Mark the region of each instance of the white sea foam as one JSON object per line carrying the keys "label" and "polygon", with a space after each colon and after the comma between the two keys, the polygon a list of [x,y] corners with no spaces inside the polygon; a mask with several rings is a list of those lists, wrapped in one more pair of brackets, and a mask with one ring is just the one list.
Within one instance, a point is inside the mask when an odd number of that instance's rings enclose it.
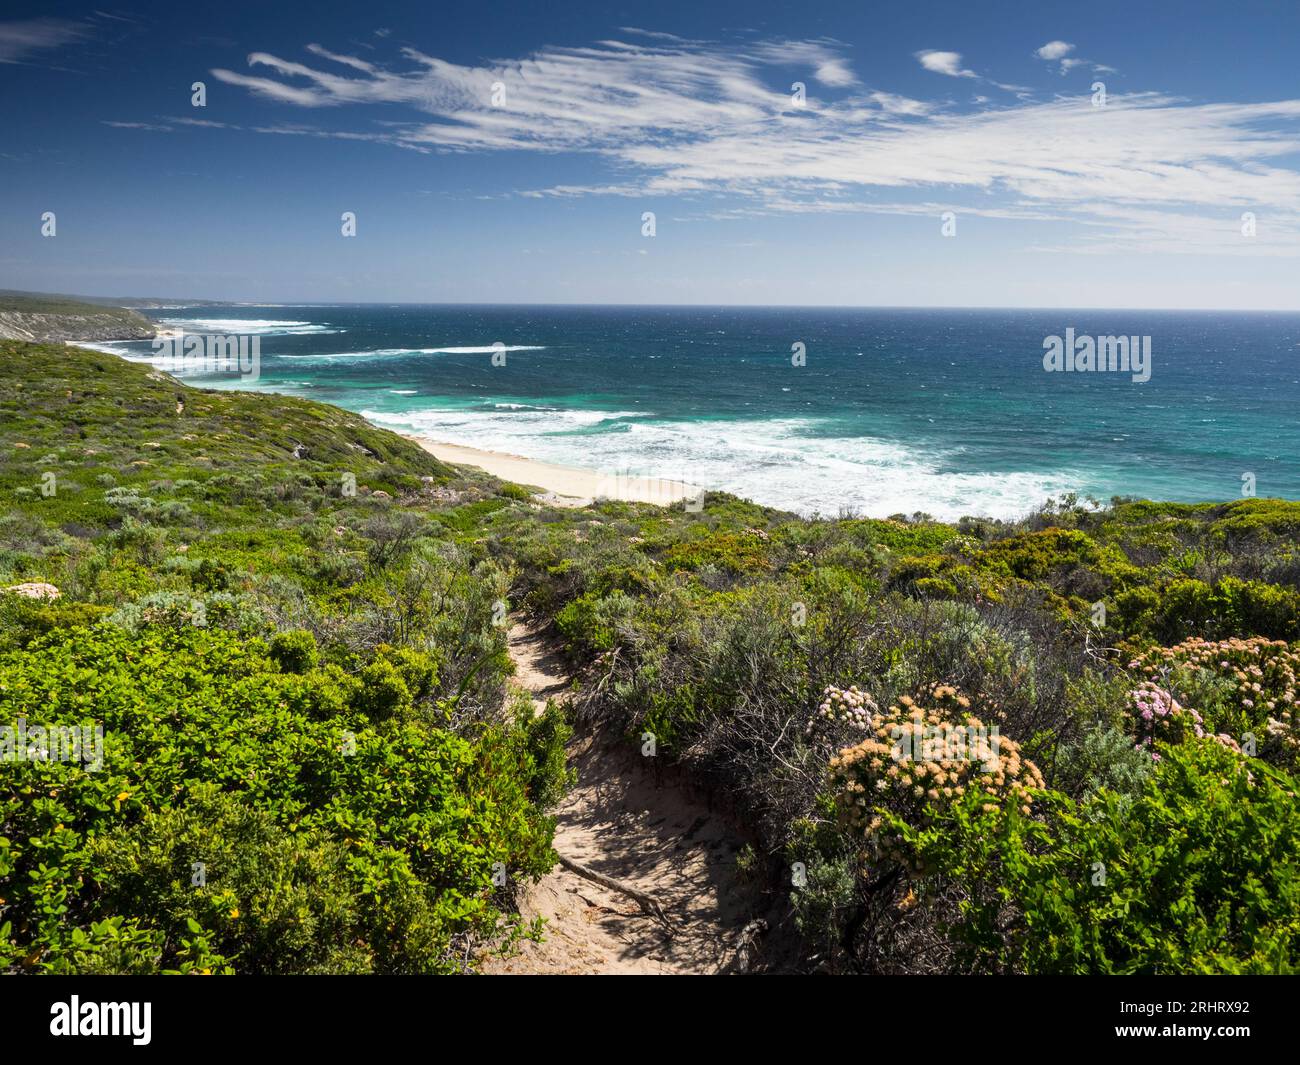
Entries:
{"label": "white sea foam", "polygon": [[545,350],[545,346],[529,345],[503,345],[499,347],[493,346],[450,347],[423,349],[418,349],[420,353],[431,354],[437,353],[448,354],[484,354],[493,353],[499,350],[509,351],[524,351]]}
{"label": "white sea foam", "polygon": [[[1067,469],[1047,474],[1027,471],[965,473],[952,470],[957,451],[931,452],[872,437],[828,437],[812,435],[815,418],[781,418],[731,422],[644,421],[644,412],[536,408],[510,409],[499,403],[494,410],[443,408],[403,413],[361,412],[377,424],[448,443],[510,453],[564,465],[689,482],[804,514],[836,515],[845,510],[876,517],[921,511],[948,521],[968,514],[1015,519],[1059,492],[1090,490],[1081,474]],[[596,435],[579,432],[607,421],[636,418],[622,427],[625,431]]]}
{"label": "white sea foam", "polygon": [[399,356],[439,354],[492,354],[498,351],[511,352],[545,350],[545,346],[525,345],[504,346],[421,348],[417,349],[405,348],[375,349],[363,351],[313,354],[290,354],[279,356],[285,358],[316,360],[324,360],[346,358],[383,358]]}
{"label": "white sea foam", "polygon": [[[489,411],[478,408],[438,408],[407,412],[361,411],[363,416],[379,425],[466,446],[509,451],[540,458],[549,457],[517,449],[528,441],[546,441],[549,434],[571,434],[609,420],[642,417],[641,412],[516,406],[509,409],[495,408]],[[570,455],[589,449],[594,438],[569,435],[558,449]]]}
{"label": "white sea foam", "polygon": [[184,328],[187,332],[245,335],[280,336],[301,335],[329,335],[344,332],[329,325],[303,321],[207,318],[161,318],[160,322],[167,326]]}

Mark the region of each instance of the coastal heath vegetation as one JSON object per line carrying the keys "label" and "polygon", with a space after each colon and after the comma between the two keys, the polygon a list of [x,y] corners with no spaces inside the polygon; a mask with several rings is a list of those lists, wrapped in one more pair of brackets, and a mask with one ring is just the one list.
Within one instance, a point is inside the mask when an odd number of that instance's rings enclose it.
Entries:
{"label": "coastal heath vegetation", "polygon": [[[283,396],[192,389],[144,366],[79,349],[0,341],[0,718],[13,738],[0,778],[0,967],[17,972],[467,972],[539,929],[517,917],[518,892],[554,865],[552,810],[570,781],[563,752],[572,732],[597,730],[676,766],[746,834],[743,877],[771,928],[759,967],[834,973],[1291,973],[1300,965],[1300,804],[1296,792],[1300,647],[1300,504],[1259,498],[1200,504],[1058,499],[1019,521],[799,517],[713,492],[698,510],[613,501],[566,509],[481,474],[443,464],[412,443],[339,409]],[[548,628],[575,678],[568,705],[537,712],[511,688],[505,625],[525,616]],[[40,756],[36,729],[102,727],[103,766]]]}
{"label": "coastal heath vegetation", "polygon": [[[0,790],[0,965],[19,972],[375,973],[463,972],[519,936],[538,934],[515,916],[514,894],[553,863],[549,807],[563,790],[566,726],[555,709],[539,716],[511,691],[503,618],[511,578],[497,562],[475,554],[458,532],[507,501],[494,484],[458,474],[414,445],[343,411],[296,400],[192,389],[148,368],[78,348],[0,344],[1,393],[0,612],[0,725],[9,727]],[[103,730],[103,765],[50,757],[41,731],[87,724]]]}

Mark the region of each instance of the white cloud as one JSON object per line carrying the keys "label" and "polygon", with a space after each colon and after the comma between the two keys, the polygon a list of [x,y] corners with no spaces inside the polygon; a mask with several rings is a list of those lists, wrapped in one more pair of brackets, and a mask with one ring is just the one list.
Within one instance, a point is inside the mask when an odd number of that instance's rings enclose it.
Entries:
{"label": "white cloud", "polygon": [[899,95],[880,91],[873,91],[868,95],[867,99],[876,104],[884,111],[890,114],[919,116],[926,114],[933,110],[934,105]]}
{"label": "white cloud", "polygon": [[175,125],[181,125],[205,128],[238,129],[242,127],[223,122],[205,119],[201,119],[188,117],[172,117],[168,120]]}
{"label": "white cloud", "polygon": [[1047,43],[1036,50],[1035,55],[1040,59],[1051,61],[1061,59],[1074,50],[1075,45],[1059,40],[1055,40]]}
{"label": "white cloud", "polygon": [[990,78],[985,78],[974,71],[962,67],[960,53],[948,51],[924,50],[913,54],[926,70],[952,77],[976,79],[987,82],[1002,90],[1019,94],[1032,92],[1028,87],[1001,83]]}
{"label": "white cloud", "polygon": [[170,126],[160,124],[141,122],[135,122],[104,120],[102,124],[115,128],[130,129],[152,132],[173,132]]}
{"label": "white cloud", "polygon": [[1114,68],[1101,64],[1089,59],[1069,55],[1076,50],[1072,43],[1053,39],[1039,48],[1033,53],[1039,59],[1050,62],[1059,62],[1059,71],[1062,77],[1077,67],[1090,66],[1095,73],[1115,73]]}
{"label": "white cloud", "polygon": [[915,56],[924,68],[932,72],[954,77],[974,78],[978,76],[974,71],[961,68],[961,54],[949,51],[926,50],[915,53]]}
{"label": "white cloud", "polygon": [[684,39],[674,34],[664,32],[647,30],[635,27],[619,27],[620,32],[662,41],[683,42]]}
{"label": "white cloud", "polygon": [[834,50],[833,42],[782,41],[758,46],[752,51],[755,57],[775,65],[807,67],[812,69],[814,79],[827,87],[842,88],[857,84],[858,80],[845,59]]}

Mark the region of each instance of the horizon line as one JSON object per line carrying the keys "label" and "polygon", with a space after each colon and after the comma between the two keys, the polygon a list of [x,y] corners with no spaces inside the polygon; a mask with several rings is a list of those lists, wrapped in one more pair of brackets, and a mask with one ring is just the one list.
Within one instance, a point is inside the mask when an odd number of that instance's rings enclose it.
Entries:
{"label": "horizon line", "polygon": [[[264,300],[103,295],[19,289],[2,289],[12,294],[104,300],[171,302],[179,307],[200,306],[205,303],[232,306],[265,307],[372,307],[376,306],[541,308],[648,309],[803,310],[986,311],[1110,311],[1164,313],[1300,314],[1300,307],[1235,308],[1231,307],[1181,307],[1094,305],[1065,305],[913,304],[804,304],[702,302],[686,303],[656,303],[527,301],[439,300],[428,301],[383,299],[343,301],[339,300]],[[156,310],[169,308],[124,308],[138,310]]]}

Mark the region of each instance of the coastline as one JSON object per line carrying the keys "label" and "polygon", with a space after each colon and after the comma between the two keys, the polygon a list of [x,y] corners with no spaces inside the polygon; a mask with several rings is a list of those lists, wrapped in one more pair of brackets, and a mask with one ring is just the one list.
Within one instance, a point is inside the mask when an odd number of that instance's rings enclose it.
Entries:
{"label": "coastline", "polygon": [[[435,441],[407,433],[398,433],[442,461],[476,468],[500,479],[540,490],[533,495],[536,501],[559,507],[580,508],[603,498],[668,506],[681,502],[702,499],[704,488],[681,481],[565,466],[512,454]],[[181,329],[165,327],[158,329],[155,339],[184,334]],[[128,361],[123,353],[109,348],[95,348]],[[75,346],[77,341],[64,341]],[[386,428],[372,423],[378,429]]]}
{"label": "coastline", "polygon": [[435,441],[409,434],[401,434],[440,460],[453,464],[472,466],[501,479],[541,490],[536,497],[539,501],[562,507],[581,507],[601,498],[668,506],[686,500],[698,499],[702,494],[702,488],[679,481],[570,467],[506,453]]}
{"label": "coastline", "polygon": [[[1263,391],[1204,412],[1185,439],[1166,434],[1151,442],[1152,462],[1130,463],[1123,454],[1136,437],[1136,408],[1116,408],[1108,449],[1070,449],[1070,443],[1085,436],[1080,405],[1062,397],[1058,424],[1032,416],[1011,434],[994,432],[1000,400],[974,405],[967,437],[956,435],[941,419],[907,411],[908,395],[883,391],[841,411],[834,396],[820,406],[760,389],[740,407],[693,424],[694,413],[676,408],[668,392],[660,416],[629,424],[625,435],[579,434],[570,452],[543,438],[554,426],[590,426],[606,420],[621,434],[621,420],[644,415],[627,396],[569,402],[585,386],[581,373],[617,380],[635,370],[635,359],[622,369],[613,354],[549,358],[559,379],[522,404],[508,390],[499,401],[448,416],[439,404],[406,397],[438,393],[438,374],[467,372],[478,360],[423,357],[424,348],[379,347],[387,343],[443,343],[438,351],[459,351],[484,338],[454,323],[430,340],[388,340],[381,330],[363,344],[332,336],[261,341],[269,350],[261,383],[212,380],[178,371],[187,387],[248,388],[343,404],[378,428],[400,433],[441,459],[535,488],[549,506],[579,506],[603,498],[672,506],[690,495],[684,476],[738,498],[803,516],[847,514],[869,517],[924,513],[946,522],[975,517],[1015,522],[1068,492],[1104,500],[1116,496],[1187,502],[1222,498],[1217,486],[1237,487],[1239,473],[1221,472],[1224,461],[1257,470],[1273,496],[1300,498],[1284,462],[1247,443],[1240,457],[1228,454],[1227,442],[1251,439],[1242,429],[1251,403],[1262,402]],[[341,323],[294,309],[291,323],[271,322],[276,314],[253,310],[263,338],[280,335],[270,326],[304,326],[329,333],[390,328],[381,311]],[[167,366],[147,343],[69,341],[133,362]],[[1280,416],[1269,428],[1282,457],[1299,438]],[[651,362],[627,386],[658,405]],[[156,323],[155,342],[185,335],[179,326]],[[1161,402],[1150,417],[1175,422],[1177,403]],[[1285,329],[1264,348],[1284,356]],[[1205,456],[1210,465],[1189,463],[1177,447]],[[631,476],[619,471],[664,472],[664,479]],[[1186,380],[1172,398],[1192,403]],[[444,440],[491,442],[499,451]],[[863,413],[876,407],[883,413],[874,423]],[[314,389],[326,380],[337,388],[322,394]],[[371,380],[371,371],[383,369],[384,381]],[[520,340],[554,340],[540,333]],[[1229,330],[1223,342],[1243,339]],[[845,372],[845,389],[856,379]]]}

